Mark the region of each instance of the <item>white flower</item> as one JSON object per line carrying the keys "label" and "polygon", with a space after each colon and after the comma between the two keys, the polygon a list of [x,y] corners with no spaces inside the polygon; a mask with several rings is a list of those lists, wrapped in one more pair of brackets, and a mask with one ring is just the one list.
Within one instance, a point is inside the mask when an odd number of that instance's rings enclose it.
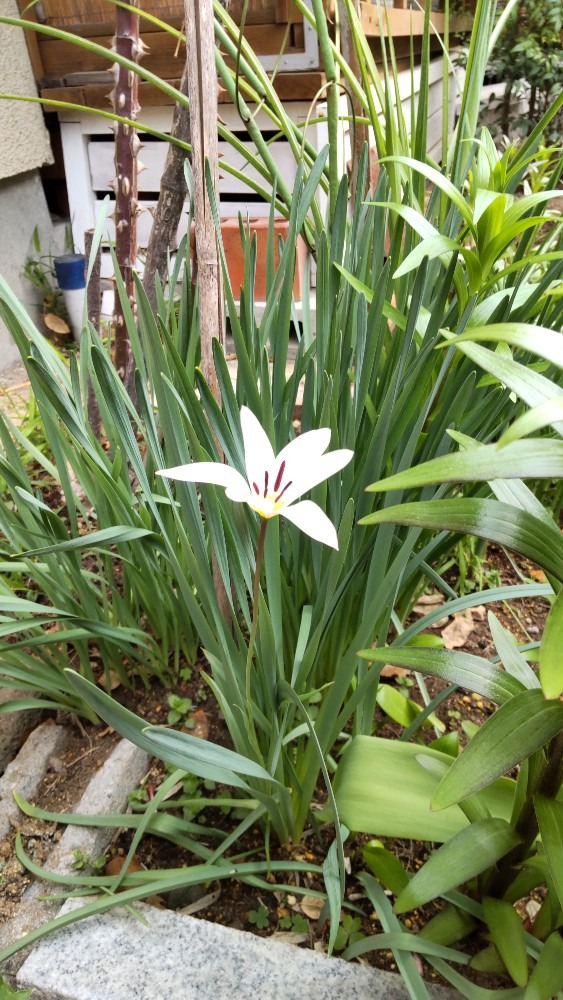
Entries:
{"label": "white flower", "polygon": [[236,469],[221,463],[201,462],[160,470],[159,475],[194,483],[201,482],[225,487],[227,497],[236,502],[245,502],[263,518],[267,519],[280,514],[313,538],[337,549],[338,544],[336,531],[333,524],[318,505],[309,500],[294,502],[302,495],[344,467],[352,459],[353,451],[344,449],[325,454],[331,435],[329,427],[303,433],[288,444],[276,457],[267,435],[251,410],[243,406],[241,410],[241,422],[245,454],[246,480]]}

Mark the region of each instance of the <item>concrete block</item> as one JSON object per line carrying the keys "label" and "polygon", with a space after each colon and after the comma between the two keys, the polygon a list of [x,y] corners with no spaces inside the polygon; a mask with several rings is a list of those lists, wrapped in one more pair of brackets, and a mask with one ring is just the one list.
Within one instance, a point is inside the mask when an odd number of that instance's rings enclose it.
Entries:
{"label": "concrete block", "polygon": [[[303,949],[169,911],[136,904],[144,922],[135,919],[122,908],[74,924],[39,943],[20,970],[17,980],[20,987],[35,988],[42,1000],[150,1000],[166,1000],[170,997],[196,1000],[281,1000],[407,1000],[408,994],[400,976]],[[450,990],[429,985],[429,993],[436,1000],[453,1000],[460,995]],[[73,900],[65,904],[64,911],[81,904]]]}
{"label": "concrete block", "polygon": [[[122,740],[91,781],[80,801],[74,808],[73,812],[91,815],[99,815],[124,811],[126,805],[128,793],[135,787],[146,772],[150,759],[148,754],[126,740]],[[46,866],[51,872],[70,873],[76,848],[95,859],[105,851],[114,834],[114,829],[67,826],[61,839],[51,852]],[[30,885],[22,898],[20,909],[14,919],[0,925],[0,948],[4,947],[56,916],[60,905],[57,901],[39,899],[46,889],[44,882],[36,881]],[[49,891],[54,891],[53,884],[49,883]]]}
{"label": "concrete block", "polygon": [[63,727],[49,721],[41,724],[30,734],[17,755],[8,765],[0,781],[0,840],[10,833],[14,821],[21,815],[13,797],[13,792],[16,791],[26,799],[33,798],[36,794],[49,763],[50,757],[61,749],[69,732]]}
{"label": "concrete block", "polygon": [[[40,720],[40,714],[38,710],[31,709],[11,712],[0,715],[0,774],[2,774],[7,766],[13,758],[20,745],[23,734]],[[15,699],[25,693],[9,688],[0,688],[0,706]],[[29,696],[29,691],[24,695]]]}

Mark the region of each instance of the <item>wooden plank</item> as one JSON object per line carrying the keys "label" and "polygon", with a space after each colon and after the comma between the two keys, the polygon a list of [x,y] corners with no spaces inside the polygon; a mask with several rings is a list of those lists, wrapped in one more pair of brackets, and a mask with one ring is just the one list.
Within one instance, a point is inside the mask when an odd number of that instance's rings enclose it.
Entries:
{"label": "wooden plank", "polygon": [[[113,23],[115,19],[115,9],[109,0],[42,0],[46,23],[55,26],[67,28],[76,25],[90,25],[102,22]],[[183,4],[179,2],[162,2],[162,0],[141,0],[140,5],[141,9],[166,21],[171,17],[183,18]]]}
{"label": "wooden plank", "polygon": [[[60,80],[69,72],[92,72],[108,70],[112,59],[110,51],[113,35],[102,35],[95,38],[98,44],[108,49],[108,58],[59,39],[43,38],[39,41],[39,48],[44,77]],[[142,66],[164,79],[176,78],[181,74],[183,51],[175,58],[176,40],[162,30],[143,33],[143,40],[150,50],[143,59]],[[263,26],[248,26],[245,35],[257,55],[277,55],[284,41],[286,32],[284,25],[270,25],[266,31]],[[286,52],[299,51],[288,46]]]}
{"label": "wooden plank", "polygon": [[[112,35],[96,37],[96,43],[109,50],[107,58],[60,39],[46,38],[41,39],[39,44],[45,77],[60,79],[70,72],[89,72],[106,71],[110,68],[112,60],[111,46],[113,39]],[[142,66],[165,79],[180,76],[183,63],[183,56],[174,57],[175,40],[164,32],[158,31],[144,34],[143,38],[150,50],[143,59]]]}
{"label": "wooden plank", "polygon": [[[91,109],[110,110],[108,95],[111,88],[108,83],[74,86],[66,86],[46,88],[41,89],[40,94],[43,99],[80,105]],[[325,76],[320,72],[278,74],[274,81],[274,87],[279,97],[287,102],[312,100],[324,86]],[[142,109],[156,107],[172,107],[170,98],[151,84],[141,81],[139,85],[139,99]],[[229,94],[222,93],[218,101],[221,106],[233,104]],[[179,87],[180,77],[166,81],[175,87]],[[46,111],[56,111],[57,107],[46,105]],[[140,115],[141,121],[144,115],[142,110]]]}
{"label": "wooden plank", "polygon": [[[380,26],[380,15],[381,17],[384,37],[390,34],[394,39],[398,36],[422,35],[424,30],[425,12],[418,10],[405,10],[394,8],[379,9],[377,5],[362,0],[360,7],[361,21],[363,29],[367,36],[377,36],[381,35]],[[473,19],[466,16],[450,17],[450,33],[472,30]],[[443,34],[445,23],[445,14],[438,12],[432,12],[430,16],[431,23],[436,31]]]}

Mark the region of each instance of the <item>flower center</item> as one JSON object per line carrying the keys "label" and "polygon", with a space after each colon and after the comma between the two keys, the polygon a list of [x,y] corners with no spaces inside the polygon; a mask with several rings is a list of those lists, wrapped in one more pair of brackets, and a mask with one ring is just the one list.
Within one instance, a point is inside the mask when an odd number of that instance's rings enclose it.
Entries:
{"label": "flower center", "polygon": [[[277,473],[272,491],[269,487],[269,473],[265,470],[263,490],[261,489],[256,482],[252,482],[252,487],[257,497],[254,509],[264,517],[270,517],[277,513],[280,508],[285,505],[281,501],[284,494],[293,483],[290,479],[283,485],[283,481],[285,470],[285,461],[282,461]],[[260,502],[258,498],[264,501],[264,503]]]}

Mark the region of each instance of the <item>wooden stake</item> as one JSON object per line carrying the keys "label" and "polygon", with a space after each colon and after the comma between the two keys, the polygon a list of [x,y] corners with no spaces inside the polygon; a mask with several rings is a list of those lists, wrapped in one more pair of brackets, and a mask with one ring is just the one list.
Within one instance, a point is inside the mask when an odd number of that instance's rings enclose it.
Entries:
{"label": "wooden stake", "polygon": [[[136,265],[138,200],[137,177],[137,156],[140,143],[136,132],[128,125],[118,123],[116,131],[115,152],[116,177],[113,185],[115,192],[116,257],[130,305],[135,309],[134,269]],[[119,64],[114,68],[116,84],[112,94],[115,113],[132,120],[136,120],[140,107],[138,101],[138,75]],[[139,14],[130,9],[116,7],[116,17],[115,52],[133,61],[138,61],[141,51],[139,35]],[[115,347],[114,360],[119,375],[131,395],[134,384],[134,366],[121,303],[116,295],[114,315],[115,329]],[[132,0],[132,6],[138,6],[139,0]]]}
{"label": "wooden stake", "polygon": [[195,234],[195,245],[198,274],[201,351],[201,369],[215,398],[220,404],[220,393],[213,362],[212,345],[215,338],[224,346],[223,295],[216,234],[206,187],[205,166],[207,161],[217,201],[218,183],[218,151],[217,110],[218,90],[215,66],[213,0],[185,0],[185,13],[187,52],[187,67],[192,145],[192,169],[194,180],[193,210]]}

